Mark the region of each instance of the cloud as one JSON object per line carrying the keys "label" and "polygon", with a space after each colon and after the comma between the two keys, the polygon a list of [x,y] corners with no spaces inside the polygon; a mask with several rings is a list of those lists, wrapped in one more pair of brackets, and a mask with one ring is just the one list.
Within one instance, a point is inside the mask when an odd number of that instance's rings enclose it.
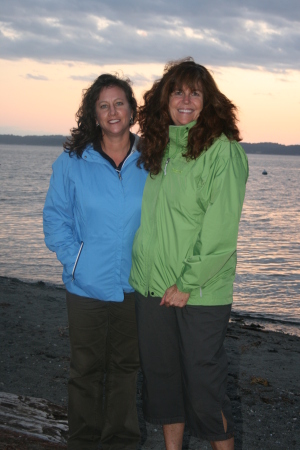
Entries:
{"label": "cloud", "polygon": [[[161,75],[154,75],[152,74],[148,76],[144,75],[146,74],[138,73],[132,73],[129,78],[131,82],[136,86],[142,86],[161,77]],[[99,75],[100,74],[92,73],[94,74],[84,75],[73,75],[69,77],[71,79],[75,81],[82,81],[93,82]],[[115,73],[122,78],[128,78],[121,70],[119,70]]]}
{"label": "cloud", "polygon": [[70,75],[70,79],[74,80],[75,81],[83,81],[92,82],[100,75],[94,74],[89,74],[91,75],[75,76],[77,75],[71,76]]}
{"label": "cloud", "polygon": [[135,86],[142,86],[146,84],[149,84],[149,82],[153,82],[153,81],[161,78],[161,74],[159,75],[152,74],[149,76],[139,73],[134,73],[130,78],[132,82],[133,82]]}
{"label": "cloud", "polygon": [[101,65],[119,63],[162,63],[190,55],[198,62],[205,65],[255,68],[259,67],[270,71],[295,69],[300,71],[300,10],[298,0],[288,0],[290,2],[253,0],[242,2],[238,0],[213,0],[209,2],[169,0],[144,0],[140,2],[117,0],[113,2],[93,0],[73,0],[70,4],[69,0],[11,0],[2,7],[0,27],[0,58],[14,60],[25,58],[46,62],[61,61],[77,61]]}
{"label": "cloud", "polygon": [[48,79],[48,78],[42,75],[38,75],[26,74],[26,79],[35,80],[47,81]]}

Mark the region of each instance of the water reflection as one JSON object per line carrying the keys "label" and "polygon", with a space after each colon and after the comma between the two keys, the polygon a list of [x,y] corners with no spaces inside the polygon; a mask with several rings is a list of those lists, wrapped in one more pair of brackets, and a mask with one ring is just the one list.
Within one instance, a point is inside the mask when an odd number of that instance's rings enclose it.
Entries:
{"label": "water reflection", "polygon": [[[287,321],[295,322],[300,320],[300,267],[299,254],[300,248],[299,207],[298,200],[300,193],[299,181],[300,157],[292,157],[256,155],[249,155],[250,174],[240,228],[238,244],[238,259],[237,276],[235,285],[234,310],[238,312],[244,310],[253,315],[271,318],[283,315]],[[261,167],[268,167],[268,176],[261,176]]]}
{"label": "water reflection", "polygon": [[[300,186],[299,180],[300,164],[300,157],[249,155],[250,173],[240,227],[238,246],[238,258],[237,275],[234,290],[234,313],[244,312],[258,318],[266,317],[270,320],[282,318],[287,321],[300,323],[300,221],[299,208]],[[51,164],[61,152],[61,148],[6,146],[1,145],[0,150],[1,157],[0,232],[1,253],[0,258],[0,275],[35,281],[43,280],[50,283],[61,284],[61,267],[55,256],[46,249],[43,241],[42,220],[42,211],[51,173]],[[261,175],[264,168],[269,172],[267,176]]]}

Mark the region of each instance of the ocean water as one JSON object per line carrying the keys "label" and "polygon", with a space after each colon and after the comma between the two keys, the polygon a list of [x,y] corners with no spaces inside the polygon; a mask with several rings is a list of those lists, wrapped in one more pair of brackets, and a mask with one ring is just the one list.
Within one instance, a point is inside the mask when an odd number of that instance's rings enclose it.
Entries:
{"label": "ocean water", "polygon": [[[300,178],[300,156],[248,155],[250,169],[250,173],[240,227],[238,245],[238,263],[234,294],[233,316],[243,316],[249,323],[254,322],[269,328],[300,335]],[[62,151],[61,147],[49,147],[0,145],[0,276],[17,278],[24,281],[33,282],[41,281],[52,284],[61,285],[61,266],[56,257],[44,246],[42,224],[42,210],[52,170],[51,165]],[[264,168],[269,174],[262,175]]]}

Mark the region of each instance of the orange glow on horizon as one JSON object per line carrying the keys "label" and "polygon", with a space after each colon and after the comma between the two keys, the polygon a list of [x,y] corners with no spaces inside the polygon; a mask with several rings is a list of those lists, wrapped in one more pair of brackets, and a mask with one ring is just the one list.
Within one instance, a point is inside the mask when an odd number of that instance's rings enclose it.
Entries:
{"label": "orange glow on horizon", "polygon": [[[75,124],[75,114],[80,103],[82,91],[100,74],[106,72],[118,72],[137,80],[133,86],[138,102],[142,101],[143,92],[151,87],[153,80],[162,75],[164,64],[142,64],[97,66],[74,62],[46,64],[28,60],[14,61],[0,60],[1,72],[1,91],[0,134],[39,135],[61,134],[66,135]],[[283,74],[236,68],[210,67],[220,90],[238,106],[241,132],[244,142],[275,142],[287,145],[300,144],[299,124],[300,110],[300,79],[298,71],[288,71]]]}

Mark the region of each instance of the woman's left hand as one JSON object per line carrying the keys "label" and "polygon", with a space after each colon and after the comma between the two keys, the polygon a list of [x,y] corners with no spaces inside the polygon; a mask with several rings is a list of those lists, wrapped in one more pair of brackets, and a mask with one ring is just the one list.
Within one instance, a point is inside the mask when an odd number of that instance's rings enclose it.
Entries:
{"label": "woman's left hand", "polygon": [[185,306],[187,304],[190,294],[188,293],[184,293],[179,291],[176,284],[174,284],[174,285],[167,289],[161,301],[160,306],[173,307],[177,307],[181,308]]}

